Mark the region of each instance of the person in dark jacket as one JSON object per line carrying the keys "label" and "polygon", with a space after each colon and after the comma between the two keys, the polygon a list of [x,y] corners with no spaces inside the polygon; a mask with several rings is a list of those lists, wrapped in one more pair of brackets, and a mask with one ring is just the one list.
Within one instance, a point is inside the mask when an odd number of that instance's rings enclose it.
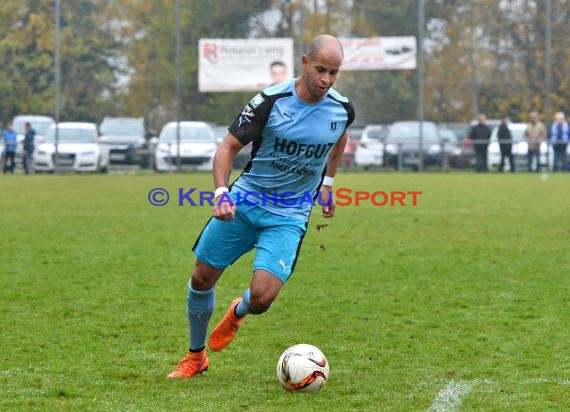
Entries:
{"label": "person in dark jacket", "polygon": [[23,163],[26,175],[32,173],[32,162],[34,150],[34,140],[36,132],[31,126],[30,122],[25,122],[25,135],[23,145],[24,152],[23,157]]}
{"label": "person in dark jacket", "polygon": [[486,123],[487,119],[485,114],[479,114],[479,123],[472,127],[471,132],[471,138],[474,149],[476,161],[476,172],[487,172],[488,169],[487,164],[487,151],[491,133],[491,130]]}
{"label": "person in dark jacket", "polygon": [[512,136],[508,126],[510,122],[510,118],[508,116],[503,119],[498,130],[498,138],[501,155],[499,171],[502,172],[504,171],[505,162],[505,158],[508,158],[511,172],[515,172],[515,167],[514,156],[512,152]]}

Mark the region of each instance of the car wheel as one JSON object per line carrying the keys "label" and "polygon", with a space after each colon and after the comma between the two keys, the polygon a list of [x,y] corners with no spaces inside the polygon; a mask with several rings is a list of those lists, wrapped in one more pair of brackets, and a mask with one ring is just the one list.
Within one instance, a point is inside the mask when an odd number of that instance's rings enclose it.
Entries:
{"label": "car wheel", "polygon": [[108,168],[107,166],[103,167],[101,165],[101,159],[100,157],[98,161],[97,172],[100,173],[106,173],[108,172]]}

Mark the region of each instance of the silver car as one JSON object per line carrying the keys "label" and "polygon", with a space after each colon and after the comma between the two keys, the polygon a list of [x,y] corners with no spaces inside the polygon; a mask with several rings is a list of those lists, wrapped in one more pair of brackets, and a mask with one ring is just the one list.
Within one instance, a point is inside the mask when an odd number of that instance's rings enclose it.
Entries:
{"label": "silver car", "polygon": [[[424,121],[422,128],[422,143],[420,152],[420,122],[416,121],[400,121],[391,125],[385,144],[385,164],[390,165],[396,169],[408,167],[418,171],[421,160],[422,155],[424,167],[433,166],[443,167],[444,154],[449,155],[454,148],[449,145],[445,145],[440,137],[437,125],[432,122]],[[449,150],[450,152],[443,152]]]}
{"label": "silver car", "polygon": [[157,171],[176,171],[178,164],[178,156],[180,156],[180,161],[181,169],[186,170],[208,171],[213,170],[213,159],[218,146],[212,128],[208,123],[193,121],[181,121],[178,129],[177,122],[170,122],[165,125],[161,131],[155,151],[155,167]]}

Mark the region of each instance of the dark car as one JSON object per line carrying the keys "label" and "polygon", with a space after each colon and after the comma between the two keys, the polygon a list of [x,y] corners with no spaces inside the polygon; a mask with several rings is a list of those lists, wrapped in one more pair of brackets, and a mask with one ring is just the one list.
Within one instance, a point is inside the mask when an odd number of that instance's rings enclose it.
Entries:
{"label": "dark car", "polygon": [[444,150],[451,150],[451,147],[446,148],[442,142],[439,135],[438,129],[435,123],[427,121],[423,121],[422,132],[422,142],[420,151],[420,122],[416,121],[401,121],[391,124],[385,143],[384,150],[384,165],[391,166],[398,170],[402,168],[409,167],[415,170],[419,169],[422,155],[423,157],[423,167],[435,166],[442,167],[444,156]]}
{"label": "dark car", "polygon": [[469,123],[440,123],[438,125],[440,132],[440,136],[445,145],[451,145],[457,149],[455,153],[447,158],[449,166],[453,168],[464,169],[474,165],[474,152],[471,144],[466,146],[466,139],[469,139],[470,127]]}
{"label": "dark car", "polygon": [[[241,149],[236,155],[234,159],[232,167],[237,170],[242,169],[245,167],[251,158],[252,143],[250,142]],[[224,139],[227,135],[229,133],[228,126],[223,126],[211,124],[212,128],[214,132],[217,143],[221,144]]]}
{"label": "dark car", "polygon": [[110,164],[133,165],[139,165],[146,168],[150,166],[152,152],[149,140],[153,137],[153,133],[147,129],[144,118],[140,117],[136,118],[130,117],[105,117],[98,128],[101,134],[100,141],[105,143],[109,146],[110,152]]}

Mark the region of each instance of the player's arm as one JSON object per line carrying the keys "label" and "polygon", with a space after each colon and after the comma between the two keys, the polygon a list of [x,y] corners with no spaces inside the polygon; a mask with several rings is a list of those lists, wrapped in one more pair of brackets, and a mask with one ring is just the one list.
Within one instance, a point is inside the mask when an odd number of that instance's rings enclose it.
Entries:
{"label": "player's arm", "polygon": [[331,201],[331,195],[333,188],[333,180],[336,174],[336,172],[342,158],[348,138],[348,134],[346,130],[339,140],[335,144],[333,147],[327,162],[324,180],[320,190],[321,202],[326,206],[323,206],[323,217],[328,218],[333,217],[335,213],[335,206],[334,201]]}
{"label": "player's arm", "polygon": [[[259,93],[248,103],[237,117],[229,128],[229,133],[218,149],[214,158],[214,182],[216,189],[214,217],[224,220],[233,220],[236,210],[236,205],[230,205],[228,195],[223,195],[223,191],[227,192],[234,159],[236,155],[244,146],[253,141],[261,139],[261,134],[269,116],[271,109],[268,98],[263,93]],[[222,196],[229,201],[218,206],[218,197]]]}
{"label": "player's arm", "polygon": [[241,142],[230,132],[223,141],[217,150],[214,157],[213,166],[214,187],[216,188],[216,195],[214,203],[213,217],[223,220],[233,220],[236,210],[236,205],[224,200],[229,199],[227,194],[223,195],[229,185],[229,180],[231,175],[233,163],[235,156],[245,145]]}

